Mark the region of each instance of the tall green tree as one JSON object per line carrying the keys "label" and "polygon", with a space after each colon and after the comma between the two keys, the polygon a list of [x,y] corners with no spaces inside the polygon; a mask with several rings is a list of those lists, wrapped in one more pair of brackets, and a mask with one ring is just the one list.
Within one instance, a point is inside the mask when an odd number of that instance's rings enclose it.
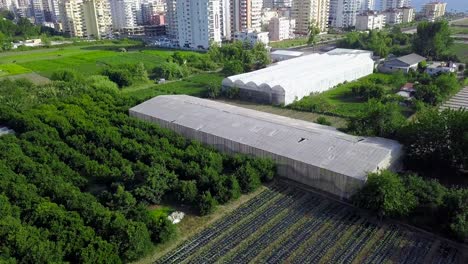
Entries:
{"label": "tall green tree", "polygon": [[310,23],[308,30],[308,37],[307,44],[310,46],[315,46],[317,42],[317,37],[320,32],[320,28],[319,28],[314,20],[313,19]]}
{"label": "tall green tree", "polygon": [[446,54],[453,42],[448,22],[444,20],[443,21],[431,22],[423,22],[419,23],[417,28],[417,32],[414,37],[413,44],[413,51],[423,56],[429,56],[434,58],[438,58],[445,54]]}

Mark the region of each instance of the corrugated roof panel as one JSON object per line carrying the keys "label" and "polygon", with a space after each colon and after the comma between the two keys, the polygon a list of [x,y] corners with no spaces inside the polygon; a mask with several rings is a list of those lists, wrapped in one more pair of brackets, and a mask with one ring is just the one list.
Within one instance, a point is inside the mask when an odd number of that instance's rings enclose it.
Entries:
{"label": "corrugated roof panel", "polygon": [[369,137],[356,137],[340,132],[335,129],[317,124],[238,107],[214,101],[183,95],[157,96],[129,110],[170,122],[174,122],[182,126],[205,132],[223,138],[249,145],[256,148],[342,174],[363,179],[367,172],[376,170],[379,164],[393,156],[400,156],[401,146],[398,142],[386,139]]}

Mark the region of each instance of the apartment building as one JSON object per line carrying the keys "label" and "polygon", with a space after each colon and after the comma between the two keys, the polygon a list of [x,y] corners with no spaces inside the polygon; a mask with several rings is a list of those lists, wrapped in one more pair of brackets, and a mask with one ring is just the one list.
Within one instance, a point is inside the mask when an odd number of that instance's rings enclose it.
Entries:
{"label": "apartment building", "polygon": [[109,37],[112,33],[112,22],[109,2],[106,0],[62,0],[59,6],[64,34],[66,33],[74,37],[83,37],[102,38]]}
{"label": "apartment building", "polygon": [[381,0],[380,10],[384,11],[385,10],[390,9],[394,9],[411,6],[411,0]]}
{"label": "apartment building", "polygon": [[296,21],[296,33],[304,35],[308,34],[309,29],[311,22],[314,22],[322,32],[326,32],[328,27],[329,13],[330,0],[292,0],[291,14],[291,18]]}
{"label": "apartment building", "polygon": [[86,36],[100,39],[108,37],[112,35],[112,18],[111,14],[110,7],[108,0],[83,0],[83,14],[85,29]]}
{"label": "apartment building", "polygon": [[405,7],[401,8],[402,12],[403,12],[402,23],[412,23],[410,22],[414,21],[415,15],[415,9],[411,7]]}
{"label": "apartment building", "polygon": [[271,41],[278,41],[288,39],[292,38],[291,37],[292,30],[291,29],[291,20],[285,17],[272,17],[269,23],[269,37]]}
{"label": "apartment building", "polygon": [[237,32],[246,31],[251,30],[259,32],[261,31],[261,18],[262,12],[263,0],[230,0],[230,9],[231,31],[231,35]]}
{"label": "apartment building", "polygon": [[356,16],[356,24],[355,26],[356,30],[367,30],[382,29],[385,25],[385,16],[376,12],[370,11],[363,13]]}
{"label": "apartment building", "polygon": [[174,40],[177,41],[178,34],[177,9],[177,0],[166,0],[166,19],[165,17],[166,23],[166,33],[169,38]]}
{"label": "apartment building", "polygon": [[219,0],[176,0],[176,12],[175,16],[177,21],[177,40],[180,47],[199,49],[208,49],[211,43],[221,44],[221,27],[220,23],[221,11],[221,4]]}
{"label": "apartment building", "polygon": [[423,8],[423,13],[427,20],[432,22],[441,17],[445,15],[445,12],[447,3],[439,2],[430,2],[432,3],[427,3]]}
{"label": "apartment building", "polygon": [[394,25],[403,23],[403,10],[401,9],[388,9],[381,13],[385,16],[385,24]]}
{"label": "apartment building", "polygon": [[137,3],[133,0],[110,0],[110,6],[112,17],[112,21],[113,29],[119,31],[126,29],[133,28],[137,27],[137,10],[136,5]]}
{"label": "apartment building", "polygon": [[355,26],[356,22],[356,16],[362,11],[361,0],[330,0],[329,23],[330,27],[341,28],[346,28]]}

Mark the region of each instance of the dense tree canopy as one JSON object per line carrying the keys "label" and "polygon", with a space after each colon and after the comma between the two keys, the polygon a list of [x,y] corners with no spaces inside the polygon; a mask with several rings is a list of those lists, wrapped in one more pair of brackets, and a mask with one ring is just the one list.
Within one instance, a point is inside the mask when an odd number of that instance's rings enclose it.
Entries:
{"label": "dense tree canopy", "polygon": [[[66,262],[79,263],[115,263],[131,261],[142,257],[152,248],[152,244],[167,241],[174,235],[175,227],[163,216],[155,216],[148,211],[147,204],[158,204],[167,199],[175,200],[199,209],[200,214],[210,213],[220,204],[238,198],[240,193],[254,190],[260,181],[270,181],[275,173],[273,163],[268,160],[258,160],[244,156],[233,157],[221,154],[196,142],[186,140],[172,132],[152,124],[129,117],[127,113],[128,108],[135,104],[135,100],[123,96],[114,83],[104,76],[77,77],[67,71],[55,74],[57,81],[39,87],[29,82],[4,80],[0,84],[1,98],[0,123],[14,129],[15,134],[0,137],[0,225],[0,260],[19,260],[34,263]],[[244,175],[238,163],[249,165],[249,175]],[[136,65],[132,73],[139,73]]]}
{"label": "dense tree canopy", "polygon": [[450,47],[453,43],[453,39],[451,38],[451,34],[448,22],[444,20],[440,21],[432,22],[422,22],[418,24],[417,31],[414,38],[413,45],[413,51],[423,56],[427,56],[432,57],[436,59],[446,55]]}

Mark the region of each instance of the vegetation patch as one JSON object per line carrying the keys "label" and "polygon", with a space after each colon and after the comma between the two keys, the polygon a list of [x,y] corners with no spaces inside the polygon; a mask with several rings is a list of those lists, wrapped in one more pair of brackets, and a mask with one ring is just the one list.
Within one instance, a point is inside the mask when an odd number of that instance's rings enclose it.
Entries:
{"label": "vegetation patch", "polygon": [[31,72],[31,70],[20,65],[12,63],[8,63],[6,64],[0,64],[0,77],[14,75],[26,73]]}

